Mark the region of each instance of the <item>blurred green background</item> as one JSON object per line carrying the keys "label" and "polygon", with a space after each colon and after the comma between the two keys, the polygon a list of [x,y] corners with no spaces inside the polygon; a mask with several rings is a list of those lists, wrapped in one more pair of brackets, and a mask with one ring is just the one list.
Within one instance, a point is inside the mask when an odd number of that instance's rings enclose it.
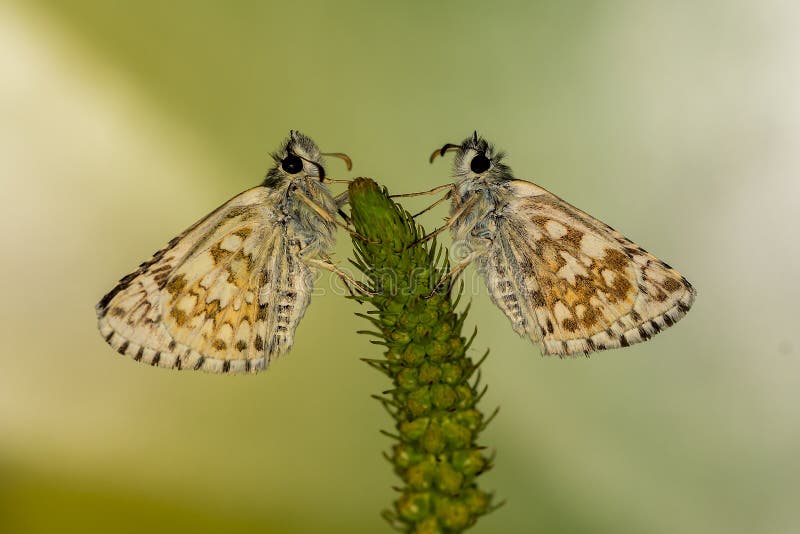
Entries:
{"label": "blurred green background", "polygon": [[[379,352],[354,330],[366,327],[353,303],[331,294],[317,296],[297,332],[295,350],[258,377],[227,377],[153,369],[117,356],[96,333],[93,305],[119,279],[185,227],[228,198],[260,181],[272,151],[292,127],[313,136],[324,150],[349,152],[356,165],[351,175],[334,159],[328,169],[336,177],[373,176],[395,192],[427,189],[448,179],[448,163],[427,164],[427,155],[443,142],[457,142],[476,128],[506,150],[518,177],[533,180],[620,230],[682,271],[700,290],[695,308],[679,325],[646,344],[576,360],[546,359],[517,335],[477,285],[467,329],[480,325],[473,355],[492,347],[483,375],[490,388],[483,409],[503,408],[481,441],[497,451],[496,468],[481,479],[507,506],[481,520],[473,532],[643,533],[787,533],[800,531],[800,369],[797,340],[800,168],[800,8],[792,1],[533,1],[502,4],[483,2],[202,2],[38,0],[0,3],[0,166],[2,239],[0,393],[0,532],[166,532],[371,533],[389,531],[377,513],[391,503],[395,478],[380,453],[390,443],[377,432],[390,421],[369,395],[388,387],[385,379],[357,359]],[[343,262],[350,252],[342,233],[336,255]],[[444,208],[424,220],[431,227],[445,214]]]}

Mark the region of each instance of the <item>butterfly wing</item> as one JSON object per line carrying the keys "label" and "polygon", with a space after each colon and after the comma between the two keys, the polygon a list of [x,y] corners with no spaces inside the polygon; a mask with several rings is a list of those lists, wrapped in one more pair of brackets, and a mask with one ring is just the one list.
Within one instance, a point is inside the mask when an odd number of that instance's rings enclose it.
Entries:
{"label": "butterfly wing", "polygon": [[479,259],[479,267],[485,276],[492,299],[508,316],[517,332],[540,344],[545,354],[569,355],[625,346],[646,340],[682,318],[692,305],[696,291],[681,274],[610,227],[547,191],[527,181],[508,181],[509,201],[501,215],[497,217],[495,238],[487,253]]}
{"label": "butterfly wing", "polygon": [[123,278],[117,286],[98,303],[97,310],[100,332],[117,351],[149,364],[168,368],[199,369],[214,372],[256,372],[265,368],[271,358],[287,351],[291,345],[293,333],[309,302],[311,285],[310,271],[300,260],[297,244],[291,241],[271,208],[268,187],[255,187],[235,197],[177,237],[134,272]]}

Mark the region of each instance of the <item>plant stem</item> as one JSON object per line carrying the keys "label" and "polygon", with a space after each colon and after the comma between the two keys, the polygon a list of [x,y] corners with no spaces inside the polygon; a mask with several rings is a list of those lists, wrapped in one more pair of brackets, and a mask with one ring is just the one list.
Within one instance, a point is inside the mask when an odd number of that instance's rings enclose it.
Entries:
{"label": "plant stem", "polygon": [[369,365],[387,375],[392,381],[392,389],[377,398],[395,420],[395,433],[385,433],[396,440],[388,457],[403,484],[393,509],[384,512],[384,516],[399,531],[413,533],[460,533],[474,524],[479,517],[492,510],[492,495],[477,488],[476,477],[491,467],[491,460],[475,442],[488,421],[476,406],[480,397],[478,365],[465,355],[470,342],[460,335],[466,312],[456,313],[450,280],[433,293],[433,289],[448,270],[447,251],[432,241],[414,244],[424,233],[407,211],[390,199],[386,191],[370,179],[360,178],[353,181],[349,188],[352,221],[357,232],[368,240],[354,237],[355,264],[364,274],[375,295],[359,298],[371,304],[376,310],[359,315],[373,323],[374,343],[386,346],[382,359],[365,359]]}

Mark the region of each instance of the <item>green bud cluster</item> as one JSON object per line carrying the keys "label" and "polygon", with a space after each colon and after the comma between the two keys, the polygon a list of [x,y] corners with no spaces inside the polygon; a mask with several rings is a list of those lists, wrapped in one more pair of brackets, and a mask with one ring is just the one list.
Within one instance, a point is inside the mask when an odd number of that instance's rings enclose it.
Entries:
{"label": "green bud cluster", "polygon": [[460,335],[466,312],[459,314],[455,311],[457,303],[449,282],[434,290],[449,268],[445,250],[431,241],[418,243],[424,232],[404,209],[389,198],[386,191],[370,179],[358,178],[349,187],[352,222],[359,235],[354,237],[355,265],[363,272],[374,295],[359,297],[376,308],[361,316],[369,320],[378,331],[366,332],[377,337],[373,342],[385,346],[384,358],[364,360],[393,381],[393,389],[376,398],[381,401],[395,420],[396,433],[387,433],[396,441],[387,457],[403,482],[399,497],[384,515],[399,531],[413,533],[460,533],[474,524],[478,518],[492,509],[492,495],[477,488],[476,477],[491,467],[491,460],[475,442],[489,421],[476,406],[482,393],[478,388],[478,365],[465,355],[474,336],[468,341]]}

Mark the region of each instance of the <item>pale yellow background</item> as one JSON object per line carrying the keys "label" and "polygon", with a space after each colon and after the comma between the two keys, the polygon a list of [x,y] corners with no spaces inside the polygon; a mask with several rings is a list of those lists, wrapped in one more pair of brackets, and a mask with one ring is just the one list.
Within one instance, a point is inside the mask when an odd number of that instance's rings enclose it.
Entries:
{"label": "pale yellow background", "polygon": [[[226,377],[152,369],[119,357],[96,334],[93,304],[121,277],[204,213],[262,178],[272,151],[292,127],[310,134],[327,150],[346,150],[355,160],[353,175],[333,160],[328,171],[340,177],[371,175],[397,192],[425,189],[446,181],[448,162],[428,166],[427,155],[443,142],[457,142],[476,128],[507,150],[512,169],[603,219],[682,271],[700,290],[695,308],[679,325],[644,345],[576,360],[542,359],[537,349],[517,337],[483,291],[476,292],[468,327],[480,326],[473,355],[492,347],[483,375],[490,388],[482,407],[503,409],[481,441],[497,451],[496,468],[480,480],[508,504],[480,522],[473,532],[744,533],[780,534],[800,531],[800,405],[798,239],[800,148],[800,8],[791,1],[529,1],[500,5],[490,2],[199,2],[5,1],[0,6],[0,266],[0,532],[168,532],[371,533],[389,531],[377,513],[390,504],[396,479],[380,453],[390,442],[377,432],[391,423],[370,395],[388,387],[386,380],[357,359],[379,352],[354,330],[366,327],[353,303],[331,294],[317,296],[298,330],[294,352],[257,377]],[[342,234],[336,255],[344,261],[350,251]],[[442,210],[424,220],[432,227]]]}

